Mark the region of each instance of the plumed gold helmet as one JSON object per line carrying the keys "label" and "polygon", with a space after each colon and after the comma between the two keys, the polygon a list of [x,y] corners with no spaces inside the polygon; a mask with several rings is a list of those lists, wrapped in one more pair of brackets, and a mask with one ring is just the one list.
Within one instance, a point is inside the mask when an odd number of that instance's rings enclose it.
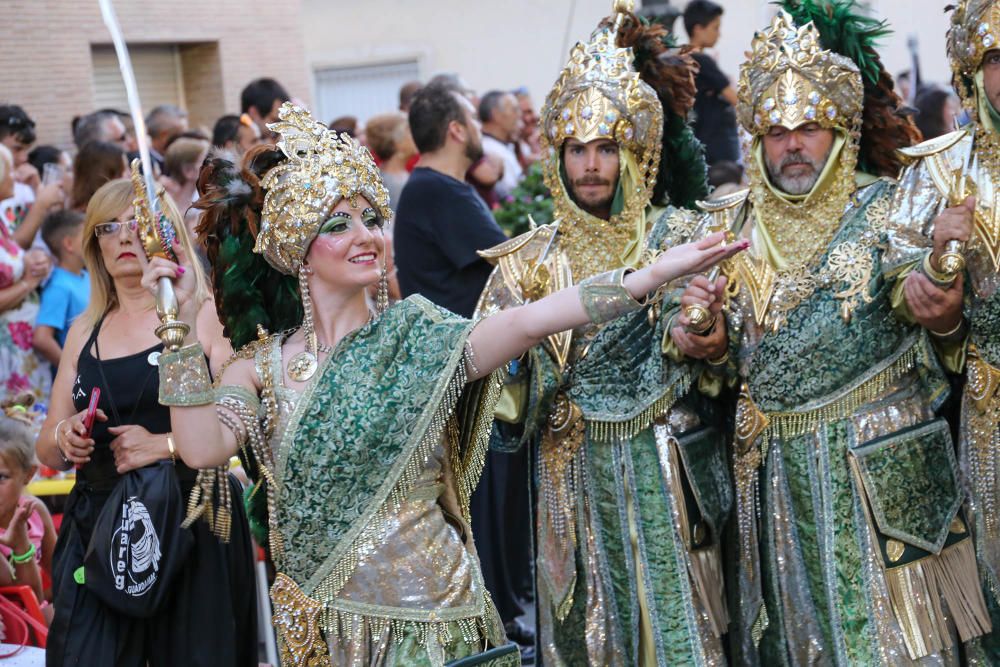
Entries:
{"label": "plumed gold helmet", "polygon": [[387,191],[382,182],[380,174],[368,150],[348,135],[336,133],[313,119],[308,111],[286,101],[279,110],[279,122],[268,125],[269,129],[280,134],[277,146],[288,159],[266,173],[260,185],[267,191],[262,210],[260,228],[254,251],[262,254],[275,269],[289,275],[297,273],[311,244],[324,220],[341,199],[363,195],[386,221],[392,217]]}
{"label": "plumed gold helmet", "polygon": [[[544,168],[546,184],[558,200],[565,195],[560,173],[561,147],[568,138],[574,138],[584,143],[603,138],[615,141],[621,149],[631,153],[639,169],[640,192],[627,194],[642,209],[648,204],[656,180],[662,144],[663,109],[656,93],[633,68],[633,54],[631,49],[617,47],[617,22],[597,28],[587,43],[577,43],[571,52],[569,60],[547,98],[541,113],[542,147],[545,154]],[[616,5],[616,10],[624,11],[628,8]]]}
{"label": "plumed gold helmet", "polygon": [[750,57],[741,67],[738,89],[739,102],[738,113],[741,125],[754,136],[761,136],[774,126],[783,126],[789,129],[814,122],[826,128],[837,128],[854,134],[860,129],[864,100],[864,87],[860,71],[852,60],[821,47],[819,33],[811,22],[797,28],[789,14],[780,10],[767,30],[755,33]]}
{"label": "plumed gold helmet", "polygon": [[984,54],[992,49],[1000,48],[1000,3],[996,0],[960,0],[955,6],[951,15],[951,24],[947,34],[947,50],[953,74],[955,87],[968,107],[974,109],[975,105],[970,103],[974,94],[972,81],[981,65]]}

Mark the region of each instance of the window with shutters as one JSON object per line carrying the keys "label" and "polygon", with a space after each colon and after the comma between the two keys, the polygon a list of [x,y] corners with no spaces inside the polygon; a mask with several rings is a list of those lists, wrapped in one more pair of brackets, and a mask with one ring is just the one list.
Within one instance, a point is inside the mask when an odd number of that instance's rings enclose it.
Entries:
{"label": "window with shutters", "polygon": [[[147,110],[162,104],[171,104],[186,108],[180,50],[177,44],[128,45],[142,106]],[[95,108],[113,108],[123,110],[128,110],[126,91],[114,49],[111,45],[93,45],[91,49],[94,75]]]}
{"label": "window with shutters", "polygon": [[341,116],[356,116],[361,124],[373,115],[398,110],[398,97],[400,86],[419,77],[419,68],[416,60],[402,62],[344,67],[318,68],[314,70],[316,93],[315,111],[323,122],[327,123]]}

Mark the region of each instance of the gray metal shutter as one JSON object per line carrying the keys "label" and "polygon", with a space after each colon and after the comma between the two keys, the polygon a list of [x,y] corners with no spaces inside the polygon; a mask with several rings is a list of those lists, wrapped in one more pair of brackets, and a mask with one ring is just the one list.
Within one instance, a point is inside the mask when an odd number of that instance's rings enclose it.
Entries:
{"label": "gray metal shutter", "polygon": [[[173,104],[184,108],[183,82],[178,47],[174,45],[128,45],[141,100],[146,112],[160,104]],[[128,106],[124,83],[121,76],[117,59],[112,46],[94,45],[92,49],[93,73],[95,96],[95,109],[112,108],[128,111]]]}

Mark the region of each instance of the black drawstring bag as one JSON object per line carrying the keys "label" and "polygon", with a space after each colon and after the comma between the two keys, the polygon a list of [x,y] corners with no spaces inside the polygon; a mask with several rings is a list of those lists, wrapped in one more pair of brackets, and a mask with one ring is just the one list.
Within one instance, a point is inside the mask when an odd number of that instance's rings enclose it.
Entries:
{"label": "black drawstring bag", "polygon": [[84,559],[85,586],[109,607],[122,614],[137,618],[148,618],[160,610],[172,591],[172,581],[184,565],[194,542],[190,530],[180,527],[185,515],[185,505],[172,462],[164,460],[153,465],[126,473],[118,482],[98,516]]}

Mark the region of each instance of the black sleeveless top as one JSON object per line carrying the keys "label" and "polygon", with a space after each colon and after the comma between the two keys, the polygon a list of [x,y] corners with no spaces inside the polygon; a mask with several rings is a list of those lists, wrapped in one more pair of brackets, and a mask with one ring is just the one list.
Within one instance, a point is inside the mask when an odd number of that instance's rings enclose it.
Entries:
{"label": "black sleeveless top", "polygon": [[[109,417],[107,422],[94,421],[91,437],[95,440],[95,447],[90,460],[77,471],[77,480],[96,491],[110,491],[121,476],[116,471],[113,453],[109,446],[116,436],[108,432],[109,427],[132,424],[141,426],[153,434],[169,433],[171,429],[169,408],[158,403],[159,381],[158,367],[155,363],[156,357],[164,349],[161,343],[135,354],[109,359],[102,359],[96,338],[104,322],[103,316],[94,327],[78,358],[77,372],[72,391],[73,402],[77,411],[87,410],[93,387],[99,387],[102,392],[97,406]],[[194,480],[195,472],[177,461],[177,473],[180,480]]]}

